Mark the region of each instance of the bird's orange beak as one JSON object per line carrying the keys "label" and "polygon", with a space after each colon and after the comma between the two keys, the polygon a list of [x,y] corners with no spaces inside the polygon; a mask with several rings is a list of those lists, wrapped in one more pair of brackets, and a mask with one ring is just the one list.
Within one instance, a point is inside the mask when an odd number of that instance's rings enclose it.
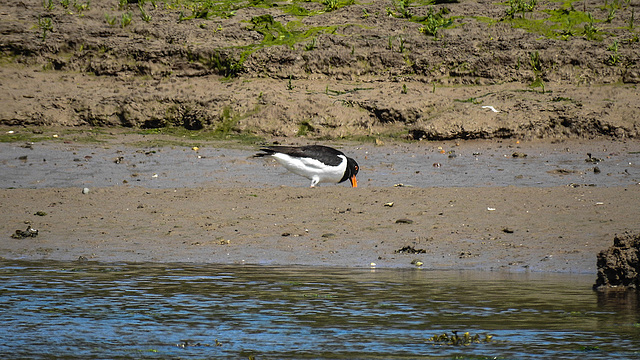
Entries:
{"label": "bird's orange beak", "polygon": [[355,175],[351,176],[350,180],[353,188],[357,187],[357,180]]}

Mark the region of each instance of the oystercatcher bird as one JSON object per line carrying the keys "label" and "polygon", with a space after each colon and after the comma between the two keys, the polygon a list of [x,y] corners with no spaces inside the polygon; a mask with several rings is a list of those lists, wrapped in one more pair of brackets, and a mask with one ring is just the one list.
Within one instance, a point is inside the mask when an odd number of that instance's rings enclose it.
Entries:
{"label": "oystercatcher bird", "polygon": [[260,149],[263,153],[258,153],[253,157],[258,157],[271,156],[287,169],[293,173],[311,179],[311,188],[320,183],[340,183],[350,179],[352,187],[357,187],[356,173],[360,170],[357,162],[340,151],[330,147],[319,145],[310,145],[308,146],[269,146]]}

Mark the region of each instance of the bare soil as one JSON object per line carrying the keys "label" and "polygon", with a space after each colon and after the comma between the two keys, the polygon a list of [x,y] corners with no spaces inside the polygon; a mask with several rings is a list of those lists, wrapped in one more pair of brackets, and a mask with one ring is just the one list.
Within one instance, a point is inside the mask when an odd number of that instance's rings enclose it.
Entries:
{"label": "bare soil", "polygon": [[[621,188],[484,188],[480,191],[472,188],[365,188],[356,190],[337,186],[314,189],[296,188],[252,189],[246,188],[153,189],[117,187],[95,189],[85,195],[77,188],[0,190],[2,216],[0,253],[4,258],[76,260],[81,256],[94,261],[165,262],[284,265],[324,265],[354,267],[422,267],[428,269],[459,269],[596,273],[596,254],[612,244],[614,235],[633,228],[640,215],[637,204],[640,193],[640,186]],[[39,232],[38,237],[21,239],[9,238],[14,231],[27,229],[26,221]],[[408,246],[417,251],[396,252]],[[489,210],[488,203],[496,204],[496,211]],[[383,206],[388,202],[395,202],[393,207]],[[35,215],[39,211],[45,212],[45,216]]]}

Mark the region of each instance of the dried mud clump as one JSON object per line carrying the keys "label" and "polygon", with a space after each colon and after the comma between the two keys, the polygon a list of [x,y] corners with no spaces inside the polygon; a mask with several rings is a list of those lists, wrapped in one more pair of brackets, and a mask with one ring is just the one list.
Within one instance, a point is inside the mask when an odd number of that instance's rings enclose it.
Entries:
{"label": "dried mud clump", "polygon": [[614,244],[609,249],[601,251],[597,257],[597,265],[598,271],[596,283],[594,285],[594,290],[605,290],[613,288],[628,289],[640,289],[640,235],[634,235],[627,233],[619,236],[617,234],[614,239]]}

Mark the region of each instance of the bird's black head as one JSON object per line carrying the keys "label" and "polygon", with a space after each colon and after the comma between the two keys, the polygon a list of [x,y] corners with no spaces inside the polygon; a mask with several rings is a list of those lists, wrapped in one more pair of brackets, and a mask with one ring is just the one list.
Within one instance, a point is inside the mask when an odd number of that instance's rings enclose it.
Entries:
{"label": "bird's black head", "polygon": [[357,187],[357,183],[356,176],[359,170],[359,166],[355,160],[351,158],[347,157],[347,166],[343,177],[340,182],[346,181],[348,179],[351,181],[352,187]]}

